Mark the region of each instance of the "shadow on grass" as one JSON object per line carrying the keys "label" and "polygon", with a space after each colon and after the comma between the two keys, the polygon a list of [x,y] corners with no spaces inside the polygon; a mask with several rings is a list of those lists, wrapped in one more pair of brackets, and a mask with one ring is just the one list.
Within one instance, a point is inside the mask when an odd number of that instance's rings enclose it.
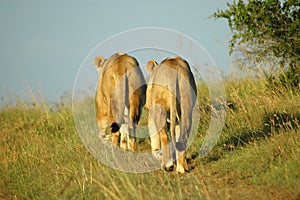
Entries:
{"label": "shadow on grass", "polygon": [[265,125],[263,129],[264,132],[272,132],[273,129],[276,133],[277,132],[281,129],[287,130],[292,129],[299,129],[300,125],[300,113],[290,114],[285,112],[285,113],[274,112],[264,117],[264,123]]}
{"label": "shadow on grass", "polygon": [[[268,138],[277,133],[282,133],[282,130],[286,131],[289,130],[296,130],[300,129],[300,113],[298,112],[293,114],[284,112],[283,113],[279,112],[272,112],[266,114],[263,118],[261,127],[256,128],[252,129],[246,128],[234,131],[234,133],[222,142],[219,143],[212,152],[211,151],[205,160],[208,162],[215,161],[219,160],[224,152],[228,151],[232,151],[243,148],[247,145],[259,140],[263,140]],[[193,158],[198,156],[198,152],[193,154]]]}
{"label": "shadow on grass", "polygon": [[234,148],[242,147],[253,142],[254,141],[262,139],[266,139],[272,135],[272,133],[277,133],[281,130],[299,129],[300,125],[300,113],[291,114],[287,113],[273,112],[272,113],[268,113],[263,119],[263,124],[260,130],[250,131],[252,130],[242,130],[241,133],[231,137],[227,139],[224,146],[229,150],[236,149]]}

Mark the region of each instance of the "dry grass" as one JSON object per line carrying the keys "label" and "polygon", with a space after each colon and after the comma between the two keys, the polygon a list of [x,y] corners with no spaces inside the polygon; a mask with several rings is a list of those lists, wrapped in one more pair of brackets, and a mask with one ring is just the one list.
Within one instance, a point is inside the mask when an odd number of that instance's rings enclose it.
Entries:
{"label": "dry grass", "polygon": [[[243,79],[234,81],[230,80],[225,82],[228,104],[226,122],[222,135],[214,149],[203,160],[197,157],[199,148],[207,130],[211,112],[209,108],[209,98],[207,90],[203,85],[199,87],[199,100],[201,117],[199,132],[188,151],[189,163],[193,168],[190,173],[178,175],[173,172],[157,171],[149,173],[138,174],[121,172],[110,168],[100,163],[94,158],[90,154],[82,143],[76,132],[70,108],[58,105],[54,108],[50,109],[46,103],[42,103],[37,99],[34,105],[22,103],[17,106],[6,105],[0,108],[0,199],[146,199],[282,199],[300,199],[300,164],[299,160],[300,150],[299,128],[300,114],[300,93],[288,91],[280,88],[273,92],[266,89],[264,80]],[[140,145],[147,149],[148,143],[143,141]]]}

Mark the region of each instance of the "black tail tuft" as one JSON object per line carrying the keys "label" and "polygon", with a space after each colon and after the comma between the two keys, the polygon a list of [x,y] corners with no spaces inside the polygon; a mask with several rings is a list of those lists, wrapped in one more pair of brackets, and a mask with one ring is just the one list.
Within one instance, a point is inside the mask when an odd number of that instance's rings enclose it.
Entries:
{"label": "black tail tuft", "polygon": [[114,133],[118,132],[120,128],[120,125],[118,123],[114,122],[113,124],[112,122],[111,128],[111,132]]}
{"label": "black tail tuft", "polygon": [[176,149],[179,151],[183,151],[186,150],[187,146],[186,147],[185,143],[180,142],[176,142],[175,147],[176,145]]}

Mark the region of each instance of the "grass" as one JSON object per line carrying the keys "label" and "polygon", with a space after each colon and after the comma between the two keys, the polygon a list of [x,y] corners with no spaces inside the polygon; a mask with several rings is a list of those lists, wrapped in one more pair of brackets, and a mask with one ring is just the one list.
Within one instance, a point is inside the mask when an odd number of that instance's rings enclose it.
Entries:
{"label": "grass", "polygon": [[[201,115],[198,133],[187,153],[189,164],[192,168],[191,172],[179,176],[174,172],[157,171],[139,174],[127,173],[112,169],[100,163],[90,154],[81,141],[76,131],[72,115],[72,111],[69,107],[60,105],[51,108],[45,103],[39,103],[38,99],[33,106],[23,102],[16,105],[4,105],[0,109],[0,199],[171,199],[300,199],[300,136],[300,92],[285,91],[282,87],[275,91],[271,91],[266,88],[263,80],[245,79],[239,80],[226,80],[225,84],[228,102],[226,116],[226,122],[221,136],[213,150],[206,157],[199,159],[198,151],[207,130],[211,112],[208,92],[204,85],[199,87],[199,111]],[[145,140],[140,143],[141,149],[145,150],[149,149],[149,142]]]}

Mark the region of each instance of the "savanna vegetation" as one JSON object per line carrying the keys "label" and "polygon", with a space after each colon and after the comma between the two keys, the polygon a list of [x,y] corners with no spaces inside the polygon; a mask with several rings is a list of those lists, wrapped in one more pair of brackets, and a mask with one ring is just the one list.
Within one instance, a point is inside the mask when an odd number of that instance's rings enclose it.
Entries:
{"label": "savanna vegetation", "polygon": [[[192,169],[189,173],[178,175],[174,172],[158,171],[138,174],[121,172],[110,168],[98,162],[86,149],[76,132],[70,107],[61,105],[50,106],[45,103],[28,104],[20,102],[16,105],[5,105],[1,107],[0,118],[0,132],[1,136],[0,145],[0,198],[5,199],[141,199],[145,198],[164,199],[257,199],[296,199],[300,197],[300,139],[299,135],[300,113],[300,93],[288,91],[283,87],[273,91],[266,87],[264,79],[243,78],[238,80],[226,80],[225,84],[228,102],[226,115],[226,123],[217,144],[205,158],[198,158],[198,151],[207,130],[211,114],[208,92],[204,85],[199,87],[199,111],[201,115],[199,130],[187,153],[189,165]],[[149,148],[149,143],[145,141],[139,144],[145,149]]]}
{"label": "savanna vegetation", "polygon": [[[161,170],[145,173],[127,173],[110,168],[96,160],[86,148],[77,134],[70,105],[65,103],[52,105],[32,93],[32,104],[19,99],[14,103],[5,102],[5,96],[0,109],[0,199],[300,199],[300,104],[299,75],[299,23],[299,1],[289,0],[283,2],[254,0],[247,3],[240,1],[228,5],[228,10],[218,11],[214,17],[228,19],[233,32],[232,51],[238,53],[236,64],[242,68],[253,67],[250,76],[232,75],[224,80],[227,101],[226,110],[226,121],[218,142],[209,154],[203,158],[199,158],[199,149],[207,132],[211,115],[214,111],[211,107],[210,96],[205,84],[198,85],[200,121],[197,133],[187,152],[188,163],[191,169],[189,173],[179,175],[174,172],[168,172]],[[149,139],[139,141],[139,149],[145,151],[150,150]],[[273,73],[275,69],[269,67],[276,63],[277,73]],[[146,123],[145,112],[141,123]]]}
{"label": "savanna vegetation", "polygon": [[[238,0],[227,4],[228,8],[224,10],[219,10],[212,16],[217,19],[226,19],[232,32],[232,37],[229,43],[230,53],[236,54],[239,61],[243,63],[240,67],[247,67],[256,71],[262,69],[268,78],[269,85],[272,87],[280,84],[287,88],[291,89],[299,87],[300,83],[300,2],[299,0],[252,0],[248,1]],[[257,68],[258,63],[264,64],[265,68]]]}

